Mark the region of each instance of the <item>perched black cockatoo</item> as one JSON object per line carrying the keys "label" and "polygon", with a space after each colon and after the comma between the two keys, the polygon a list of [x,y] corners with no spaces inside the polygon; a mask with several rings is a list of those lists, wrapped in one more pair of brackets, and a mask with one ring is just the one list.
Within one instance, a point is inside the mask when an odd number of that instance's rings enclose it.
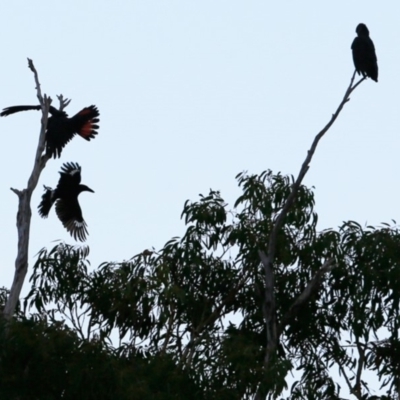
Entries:
{"label": "perched black cockatoo", "polygon": [[[96,136],[98,132],[96,131],[99,127],[99,112],[96,106],[92,105],[84,108],[71,118],[69,118],[66,112],[58,110],[51,106],[49,110],[50,116],[48,119],[46,133],[46,153],[52,158],[60,157],[62,150],[69,141],[77,134],[89,141]],[[34,110],[41,110],[41,105],[31,106],[13,106],[5,108],[3,110],[0,114],[0,116],[7,116],[21,111]]]}
{"label": "perched black cockatoo", "polygon": [[366,25],[360,22],[356,29],[357,36],[354,40],[351,47],[353,55],[353,59],[355,67],[357,73],[365,77],[369,77],[374,81],[378,82],[378,70],[377,59],[375,51],[374,43],[369,36],[369,31]]}
{"label": "perched black cockatoo", "polygon": [[75,240],[85,241],[88,233],[87,229],[87,225],[83,218],[81,208],[78,201],[78,196],[81,192],[88,191],[94,193],[94,191],[85,185],[80,184],[81,178],[81,167],[76,163],[64,163],[61,168],[60,177],[57,187],[53,190],[45,185],[45,192],[42,197],[42,200],[38,207],[39,214],[44,218],[47,217],[52,206],[56,202],[55,208],[58,217],[67,230]]}

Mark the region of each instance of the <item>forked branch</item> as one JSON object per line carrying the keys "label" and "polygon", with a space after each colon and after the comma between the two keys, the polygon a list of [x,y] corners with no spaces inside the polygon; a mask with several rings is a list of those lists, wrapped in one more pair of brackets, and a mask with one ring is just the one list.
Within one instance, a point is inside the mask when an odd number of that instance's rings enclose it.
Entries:
{"label": "forked branch", "polygon": [[[355,77],[356,70],[351,79],[350,84],[345,93],[343,98],[334,114],[326,125],[315,137],[300,170],[296,180],[293,184],[289,195],[275,221],[270,234],[266,253],[262,250],[259,251],[259,257],[264,268],[265,278],[265,298],[263,306],[263,313],[266,326],[266,349],[264,361],[264,366],[268,369],[270,361],[276,350],[279,337],[276,319],[276,308],[274,292],[274,281],[273,264],[276,251],[277,241],[278,234],[288,213],[294,202],[301,184],[309,168],[313,156],[320,140],[331,127],[338,117],[344,106],[350,99],[351,93],[367,78],[363,78],[353,85]],[[257,393],[256,399],[261,399],[261,393]]]}

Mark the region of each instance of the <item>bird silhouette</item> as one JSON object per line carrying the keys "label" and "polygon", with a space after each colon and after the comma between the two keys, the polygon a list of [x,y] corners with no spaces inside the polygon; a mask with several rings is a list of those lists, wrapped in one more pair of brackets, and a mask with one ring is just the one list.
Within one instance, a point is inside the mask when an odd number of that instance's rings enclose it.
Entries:
{"label": "bird silhouette", "polygon": [[39,215],[44,218],[48,217],[51,207],[55,203],[56,213],[63,225],[75,240],[85,241],[88,234],[87,225],[83,218],[81,208],[78,201],[78,197],[81,192],[88,191],[94,193],[94,191],[85,185],[80,184],[81,178],[81,167],[76,163],[71,162],[62,164],[59,182],[55,190],[45,186],[45,192],[42,197],[42,200],[38,207]]}
{"label": "bird silhouette", "polygon": [[[71,118],[69,118],[67,112],[58,110],[51,105],[49,111],[51,115],[48,119],[46,133],[46,154],[51,157],[55,158],[60,157],[62,150],[69,141],[77,134],[89,141],[94,138],[98,134],[97,129],[99,129],[99,112],[96,106],[92,105],[84,108]],[[40,110],[42,106],[26,105],[20,106],[12,106],[3,109],[0,116],[7,116],[18,112],[32,110]]]}
{"label": "bird silhouette", "polygon": [[369,77],[374,81],[378,82],[378,70],[377,59],[375,51],[374,43],[369,36],[369,31],[366,25],[360,22],[356,29],[357,36],[354,40],[351,47],[352,51],[355,68],[358,74],[362,75],[364,77]]}

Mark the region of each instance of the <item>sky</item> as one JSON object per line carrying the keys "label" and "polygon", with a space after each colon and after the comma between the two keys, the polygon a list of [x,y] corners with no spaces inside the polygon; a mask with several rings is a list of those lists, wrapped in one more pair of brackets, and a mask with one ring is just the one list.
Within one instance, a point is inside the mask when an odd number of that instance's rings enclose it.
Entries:
{"label": "sky", "polygon": [[[400,2],[387,1],[378,7],[371,1],[287,1],[283,2],[219,0],[188,1],[178,0],[35,2],[23,0],[0,4],[0,34],[2,45],[0,108],[22,104],[37,104],[33,75],[27,67],[27,57],[32,59],[39,73],[42,91],[55,100],[58,93],[73,100],[66,111],[71,115],[94,103],[100,109],[100,130],[95,140],[87,142],[77,137],[64,149],[61,159],[49,161],[32,198],[33,212],[30,247],[30,271],[38,251],[44,247],[52,248],[57,238],[75,244],[52,210],[48,219],[41,219],[36,211],[43,192],[42,185],[56,187],[63,162],[78,162],[82,167],[82,181],[96,192],[81,194],[80,201],[89,231],[90,260],[93,268],[105,261],[123,261],[151,247],[159,249],[172,237],[183,235],[185,227],[180,218],[185,200],[197,201],[199,193],[206,194],[217,189],[231,206],[240,193],[235,177],[238,172],[260,173],[267,169],[286,174],[297,174],[314,137],[327,122],[343,97],[354,70],[350,48],[358,22],[367,24],[377,52],[379,68],[379,83],[367,80],[354,92],[338,120],[320,143],[304,183],[314,187],[320,229],[335,228],[347,220],[374,225],[392,220],[400,220],[398,179],[400,142],[399,93],[400,36],[397,31]],[[15,225],[18,198],[8,188],[24,189],[32,168],[40,126],[40,112],[30,111],[0,119],[3,152],[0,159],[1,285],[10,287],[14,271],[17,237]]]}

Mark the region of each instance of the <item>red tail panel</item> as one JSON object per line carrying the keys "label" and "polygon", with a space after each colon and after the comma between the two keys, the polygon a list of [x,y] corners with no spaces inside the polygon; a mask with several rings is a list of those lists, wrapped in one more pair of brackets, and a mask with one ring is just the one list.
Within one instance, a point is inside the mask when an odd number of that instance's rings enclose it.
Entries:
{"label": "red tail panel", "polygon": [[87,121],[89,122],[85,123],[79,131],[79,135],[87,139],[87,138],[91,137],[93,133],[93,128],[92,123],[91,121]]}

